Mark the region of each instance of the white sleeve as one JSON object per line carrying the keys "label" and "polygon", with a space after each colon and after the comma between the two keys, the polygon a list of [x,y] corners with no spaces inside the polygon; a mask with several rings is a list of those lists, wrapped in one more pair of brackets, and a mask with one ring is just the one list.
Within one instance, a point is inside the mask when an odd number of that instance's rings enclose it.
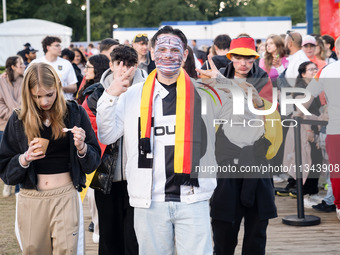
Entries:
{"label": "white sleeve", "polygon": [[316,79],[314,79],[312,80],[307,87],[307,90],[310,91],[312,96],[315,97],[316,97],[324,90],[323,85],[322,79],[319,78],[318,82]]}
{"label": "white sleeve", "polygon": [[283,73],[283,72],[285,69],[282,63],[281,66],[277,68],[276,69],[279,75],[282,73]]}
{"label": "white sleeve", "polygon": [[67,66],[67,72],[66,76],[67,75],[66,79],[67,83],[66,85],[76,84],[78,81],[73,67],[71,63],[68,63]]}
{"label": "white sleeve", "polygon": [[124,104],[124,93],[120,97],[112,96],[105,91],[104,91],[97,104],[97,114],[96,118],[97,126],[97,134],[98,138],[101,143],[109,145],[115,142],[123,135],[124,131],[124,111],[125,113]]}

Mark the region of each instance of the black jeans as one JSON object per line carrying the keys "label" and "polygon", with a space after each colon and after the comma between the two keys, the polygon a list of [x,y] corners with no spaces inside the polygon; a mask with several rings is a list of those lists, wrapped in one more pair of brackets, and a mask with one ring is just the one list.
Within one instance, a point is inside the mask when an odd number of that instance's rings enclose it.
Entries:
{"label": "black jeans", "polygon": [[117,182],[112,183],[111,193],[106,195],[99,191],[95,190],[95,198],[98,211],[99,225],[99,233],[100,237],[99,244],[99,255],[134,255],[138,254],[138,245],[134,229],[134,216],[133,209],[129,204],[129,199],[127,189],[127,181]]}
{"label": "black jeans", "polygon": [[268,220],[260,220],[258,216],[257,208],[255,207],[247,208],[241,205],[237,210],[236,216],[234,222],[230,222],[212,219],[212,224],[214,245],[214,251],[216,255],[233,255],[238,242],[238,235],[242,218],[244,218],[244,234],[242,250],[242,255],[260,255],[265,254],[266,241],[266,231],[268,224]]}

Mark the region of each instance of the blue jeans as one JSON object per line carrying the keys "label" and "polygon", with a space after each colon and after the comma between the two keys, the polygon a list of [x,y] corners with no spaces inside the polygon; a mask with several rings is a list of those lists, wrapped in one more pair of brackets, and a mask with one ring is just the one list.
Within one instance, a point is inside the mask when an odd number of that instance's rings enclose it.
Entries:
{"label": "blue jeans", "polygon": [[328,185],[327,187],[328,187],[326,196],[322,199],[326,202],[327,205],[334,205],[334,199],[335,199],[333,194],[332,185],[330,179],[330,174],[329,169],[326,174],[326,181]]}
{"label": "blue jeans", "polygon": [[2,139],[3,133],[3,131],[0,131],[0,144]]}
{"label": "blue jeans", "polygon": [[211,232],[210,217],[209,212],[210,210],[208,201],[202,201],[191,204],[177,202],[152,202],[151,207],[147,209],[141,208],[135,208],[134,215],[134,225],[139,247],[139,255],[174,255],[176,245],[177,255],[213,255]]}

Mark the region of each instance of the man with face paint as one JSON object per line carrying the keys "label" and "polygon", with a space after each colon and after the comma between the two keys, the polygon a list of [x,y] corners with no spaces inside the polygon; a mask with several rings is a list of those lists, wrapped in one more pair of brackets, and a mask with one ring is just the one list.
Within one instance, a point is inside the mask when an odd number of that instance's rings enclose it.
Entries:
{"label": "man with face paint", "polygon": [[[128,184],[129,202],[134,208],[134,225],[141,255],[184,254],[206,255],[213,254],[209,210],[209,200],[216,186],[216,178],[202,178],[202,173],[195,172],[195,166],[216,166],[214,153],[215,135],[215,129],[211,123],[220,109],[220,105],[213,107],[213,101],[208,94],[195,87],[187,74],[181,67],[182,62],[186,60],[188,54],[186,36],[179,30],[166,25],[156,33],[152,39],[152,46],[151,53],[156,65],[156,69],[150,73],[145,82],[129,87],[128,77],[132,70],[130,69],[116,77],[113,82],[104,92],[97,105],[97,115],[98,137],[100,141],[105,144],[113,143],[123,135],[126,152],[126,175]],[[201,116],[201,99],[208,104],[207,114]]]}

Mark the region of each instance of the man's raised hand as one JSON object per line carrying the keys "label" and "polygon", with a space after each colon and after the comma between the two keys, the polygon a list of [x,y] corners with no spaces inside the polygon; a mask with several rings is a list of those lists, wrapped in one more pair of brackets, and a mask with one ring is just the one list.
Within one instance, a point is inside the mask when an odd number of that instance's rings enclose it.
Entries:
{"label": "man's raised hand", "polygon": [[130,85],[130,81],[129,78],[133,71],[134,71],[135,67],[131,67],[127,69],[124,65],[123,61],[122,60],[119,64],[116,62],[113,63],[114,69],[113,67],[114,71],[113,74],[114,78],[106,92],[113,96],[119,96],[123,93],[127,91],[127,89]]}
{"label": "man's raised hand", "polygon": [[[195,70],[200,74],[201,78],[204,77],[206,77],[212,79],[217,78],[219,72],[214,63],[212,60],[211,56],[208,56],[209,67],[210,65],[211,69],[207,70],[204,70],[196,68]],[[207,67],[208,69],[208,66]]]}

